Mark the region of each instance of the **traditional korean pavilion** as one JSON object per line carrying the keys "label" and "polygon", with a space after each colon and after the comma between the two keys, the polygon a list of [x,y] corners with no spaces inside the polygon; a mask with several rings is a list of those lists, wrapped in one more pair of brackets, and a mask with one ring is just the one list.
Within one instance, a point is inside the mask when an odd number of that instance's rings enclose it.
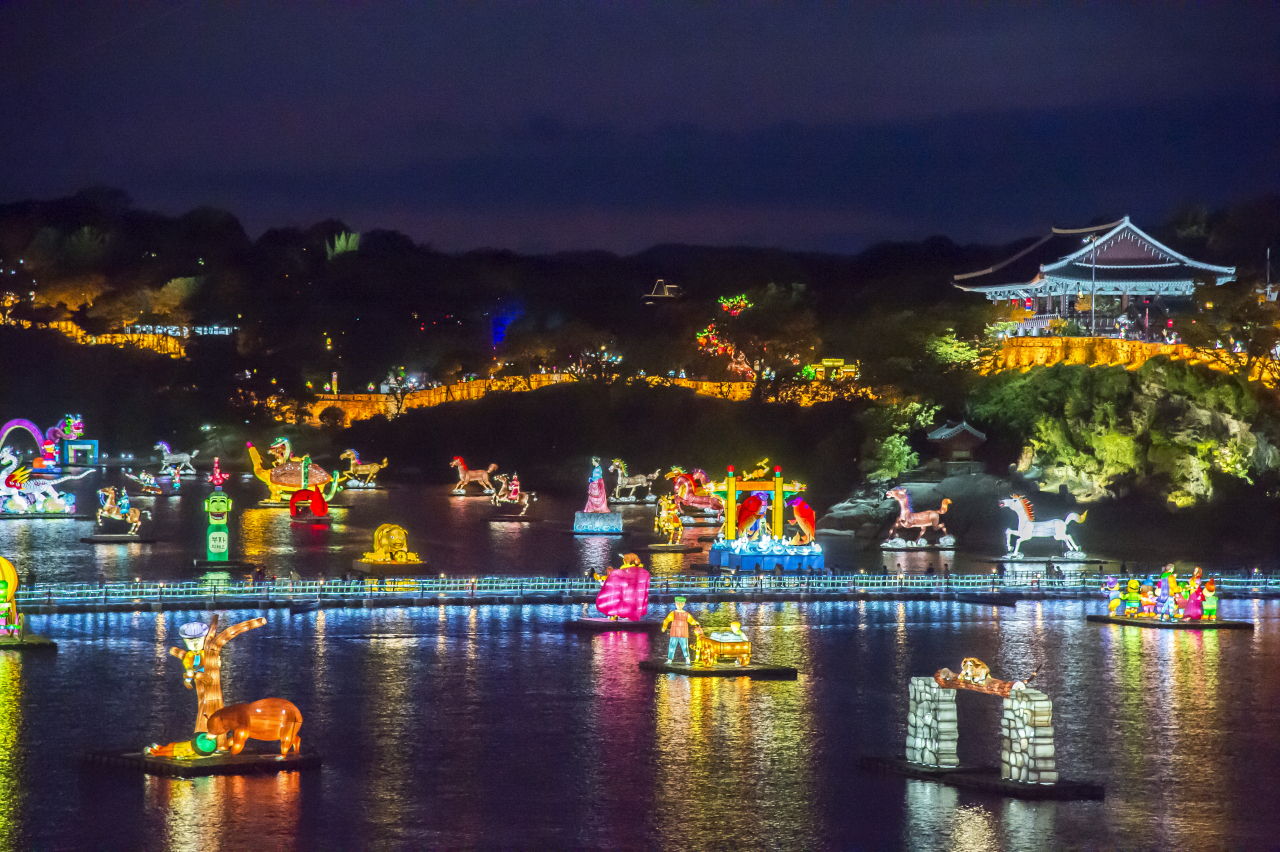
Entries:
{"label": "traditional korean pavilion", "polygon": [[1133,305],[1167,307],[1168,300],[1190,297],[1198,280],[1215,283],[1235,277],[1235,268],[1211,265],[1190,259],[1153,239],[1125,218],[1110,224],[1077,229],[1051,229],[1051,233],[1004,261],[986,269],[954,276],[953,282],[959,289],[984,295],[993,302],[1007,301],[1035,312],[1035,316],[1022,323],[1021,332],[1037,333],[1055,319],[1073,320],[1099,334],[1110,334],[1134,320]]}

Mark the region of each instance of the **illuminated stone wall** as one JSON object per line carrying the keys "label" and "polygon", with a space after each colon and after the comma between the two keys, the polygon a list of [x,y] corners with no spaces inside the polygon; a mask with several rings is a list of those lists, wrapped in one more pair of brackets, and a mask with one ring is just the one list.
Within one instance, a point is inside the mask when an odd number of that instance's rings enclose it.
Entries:
{"label": "illuminated stone wall", "polygon": [[[567,381],[575,381],[574,377],[563,374],[535,374],[528,377],[514,377],[477,380],[418,391],[410,394],[405,398],[403,410],[435,406],[446,402],[479,399],[490,393],[530,391]],[[359,394],[319,394],[307,422],[311,425],[320,425],[319,414],[330,406],[336,406],[344,412],[346,426],[356,420],[367,419],[381,414],[390,417],[396,412],[394,396],[375,393]],[[651,379],[650,383],[655,385],[666,384],[693,389],[698,394],[738,401],[749,399],[753,385],[748,382],[717,382],[682,379]]]}
{"label": "illuminated stone wall", "polygon": [[1120,365],[1135,370],[1152,357],[1164,355],[1176,360],[1199,361],[1192,349],[1182,344],[1172,345],[1106,338],[1074,337],[1017,337],[1004,340],[993,371],[1022,370],[1037,366],[1048,366],[1060,363],[1094,366]]}

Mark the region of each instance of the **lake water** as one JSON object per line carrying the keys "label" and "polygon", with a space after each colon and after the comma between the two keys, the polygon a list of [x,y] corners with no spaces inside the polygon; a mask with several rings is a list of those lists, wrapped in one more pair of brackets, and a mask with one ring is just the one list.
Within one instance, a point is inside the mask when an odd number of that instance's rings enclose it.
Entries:
{"label": "lake water", "polygon": [[[547,606],[269,612],[267,625],[233,640],[225,650],[224,681],[228,702],[285,696],[302,709],[304,748],[324,754],[319,772],[266,777],[171,780],[76,766],[82,750],[175,740],[188,733],[195,697],[181,686],[180,663],[165,656],[179,625],[196,613],[34,616],[32,626],[62,643],[57,655],[0,653],[0,849],[153,849],[664,848],[1152,849],[1273,848],[1280,825],[1280,713],[1275,700],[1280,650],[1280,605],[1226,600],[1225,616],[1257,619],[1256,632],[1180,633],[1086,624],[1084,602],[1022,603],[1014,610],[925,602],[695,605],[691,609],[707,625],[742,620],[761,660],[796,666],[803,673],[795,683],[690,678],[639,671],[637,661],[665,652],[665,641],[641,635],[578,636],[562,629],[583,607]],[[1059,768],[1065,777],[1106,783],[1106,802],[1028,803],[866,772],[855,765],[862,754],[899,755],[904,743],[907,678],[958,665],[962,656],[978,656],[999,675],[1024,676],[1039,667],[1036,684],[1054,699]],[[959,696],[962,762],[996,762],[998,699],[967,692]]]}
{"label": "lake water", "polygon": [[[585,606],[493,606],[265,613],[267,624],[230,642],[223,657],[227,703],[280,695],[304,714],[303,748],[325,756],[320,771],[261,778],[162,779],[77,765],[82,751],[174,741],[188,735],[196,698],[181,686],[181,666],[166,653],[192,612],[32,616],[29,626],[61,643],[58,654],[0,653],[0,849],[200,849],[622,848],[839,849],[1274,848],[1280,832],[1280,720],[1280,603],[1227,600],[1221,615],[1255,621],[1255,632],[1175,632],[1087,624],[1083,617],[1104,607],[1100,601],[1021,602],[1015,609],[937,602],[692,604],[694,615],[710,628],[742,620],[759,660],[798,667],[797,682],[702,679],[642,672],[636,662],[665,654],[665,636],[566,634],[564,623]],[[1027,803],[869,772],[855,765],[859,756],[903,754],[908,679],[957,665],[966,655],[986,660],[997,677],[1023,677],[1038,669],[1035,685],[1054,699],[1059,769],[1065,778],[1106,784],[1105,802]],[[341,571],[383,521],[402,522],[435,571],[544,574],[602,565],[638,540],[575,539],[551,525],[492,526],[487,501],[451,499],[438,487],[345,494],[345,521],[328,530],[291,527],[278,509],[236,511],[234,547],[278,572]],[[38,565],[40,580],[190,576],[203,540],[202,486],[191,481],[180,499],[156,499],[155,532],[170,540],[161,545],[97,548],[77,543],[88,522],[1,522],[0,554]],[[959,695],[962,763],[997,762],[999,701],[987,695]],[[234,483],[239,510],[260,494],[255,483]],[[577,507],[548,499],[530,511],[550,517]],[[885,556],[839,555],[874,569]],[[230,622],[258,615],[244,610],[223,615]]]}
{"label": "lake water", "polygon": [[[287,577],[292,569],[305,578],[340,576],[350,570],[352,560],[371,549],[374,530],[383,523],[397,523],[408,530],[410,547],[428,561],[423,572],[465,577],[493,575],[574,576],[620,563],[620,554],[634,549],[643,553],[646,566],[655,574],[673,574],[707,562],[706,543],[697,540],[716,531],[709,527],[686,527],[684,541],[704,548],[701,552],[685,554],[645,553],[642,547],[653,540],[653,507],[641,504],[617,504],[631,537],[576,537],[565,534],[585,500],[540,497],[527,513],[539,523],[493,522],[511,511],[493,507],[487,498],[452,496],[449,486],[393,485],[386,490],[344,491],[335,501],[332,526],[292,525],[285,509],[257,507],[266,487],[251,476],[242,473],[223,486],[235,501],[230,526],[232,557],[263,565],[268,573]],[[44,582],[65,581],[78,582],[191,579],[201,575],[191,560],[204,557],[207,520],[202,503],[211,486],[189,477],[177,496],[132,497],[135,506],[153,513],[143,524],[142,533],[160,538],[156,544],[93,546],[78,541],[94,531],[93,520],[0,520],[0,552]],[[921,573],[946,569],[958,573],[991,573],[995,554],[966,551],[884,552],[857,548],[851,536],[821,536],[827,567],[836,573]],[[118,470],[66,484],[73,487],[82,514],[92,514],[97,508],[96,490],[104,484],[126,484]],[[1056,554],[1062,546],[1052,542],[1028,545],[1028,553]],[[1107,571],[1119,568],[1117,560],[1108,560]],[[1030,559],[1025,564],[1043,567],[1044,562]]]}

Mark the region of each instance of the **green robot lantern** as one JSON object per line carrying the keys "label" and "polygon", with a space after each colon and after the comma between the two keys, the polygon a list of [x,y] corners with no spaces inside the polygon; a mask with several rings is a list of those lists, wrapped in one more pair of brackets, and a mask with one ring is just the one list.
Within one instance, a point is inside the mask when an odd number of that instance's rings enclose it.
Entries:
{"label": "green robot lantern", "polygon": [[227,519],[232,506],[232,499],[218,485],[204,502],[204,508],[209,517],[209,523],[207,537],[207,561],[229,561],[229,539]]}

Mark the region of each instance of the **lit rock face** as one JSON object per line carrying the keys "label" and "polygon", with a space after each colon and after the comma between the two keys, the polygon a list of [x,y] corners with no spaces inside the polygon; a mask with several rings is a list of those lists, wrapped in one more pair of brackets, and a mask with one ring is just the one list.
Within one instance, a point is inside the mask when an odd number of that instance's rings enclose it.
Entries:
{"label": "lit rock face", "polygon": [[1058,781],[1052,720],[1052,701],[1043,692],[1025,687],[1019,688],[1015,685],[1009,696],[1003,699],[1004,708],[1001,721],[1001,778],[1035,784],[1054,784]]}
{"label": "lit rock face", "polygon": [[906,757],[909,762],[938,767],[958,767],[957,747],[958,735],[955,690],[941,688],[932,677],[915,677],[910,680]]}

